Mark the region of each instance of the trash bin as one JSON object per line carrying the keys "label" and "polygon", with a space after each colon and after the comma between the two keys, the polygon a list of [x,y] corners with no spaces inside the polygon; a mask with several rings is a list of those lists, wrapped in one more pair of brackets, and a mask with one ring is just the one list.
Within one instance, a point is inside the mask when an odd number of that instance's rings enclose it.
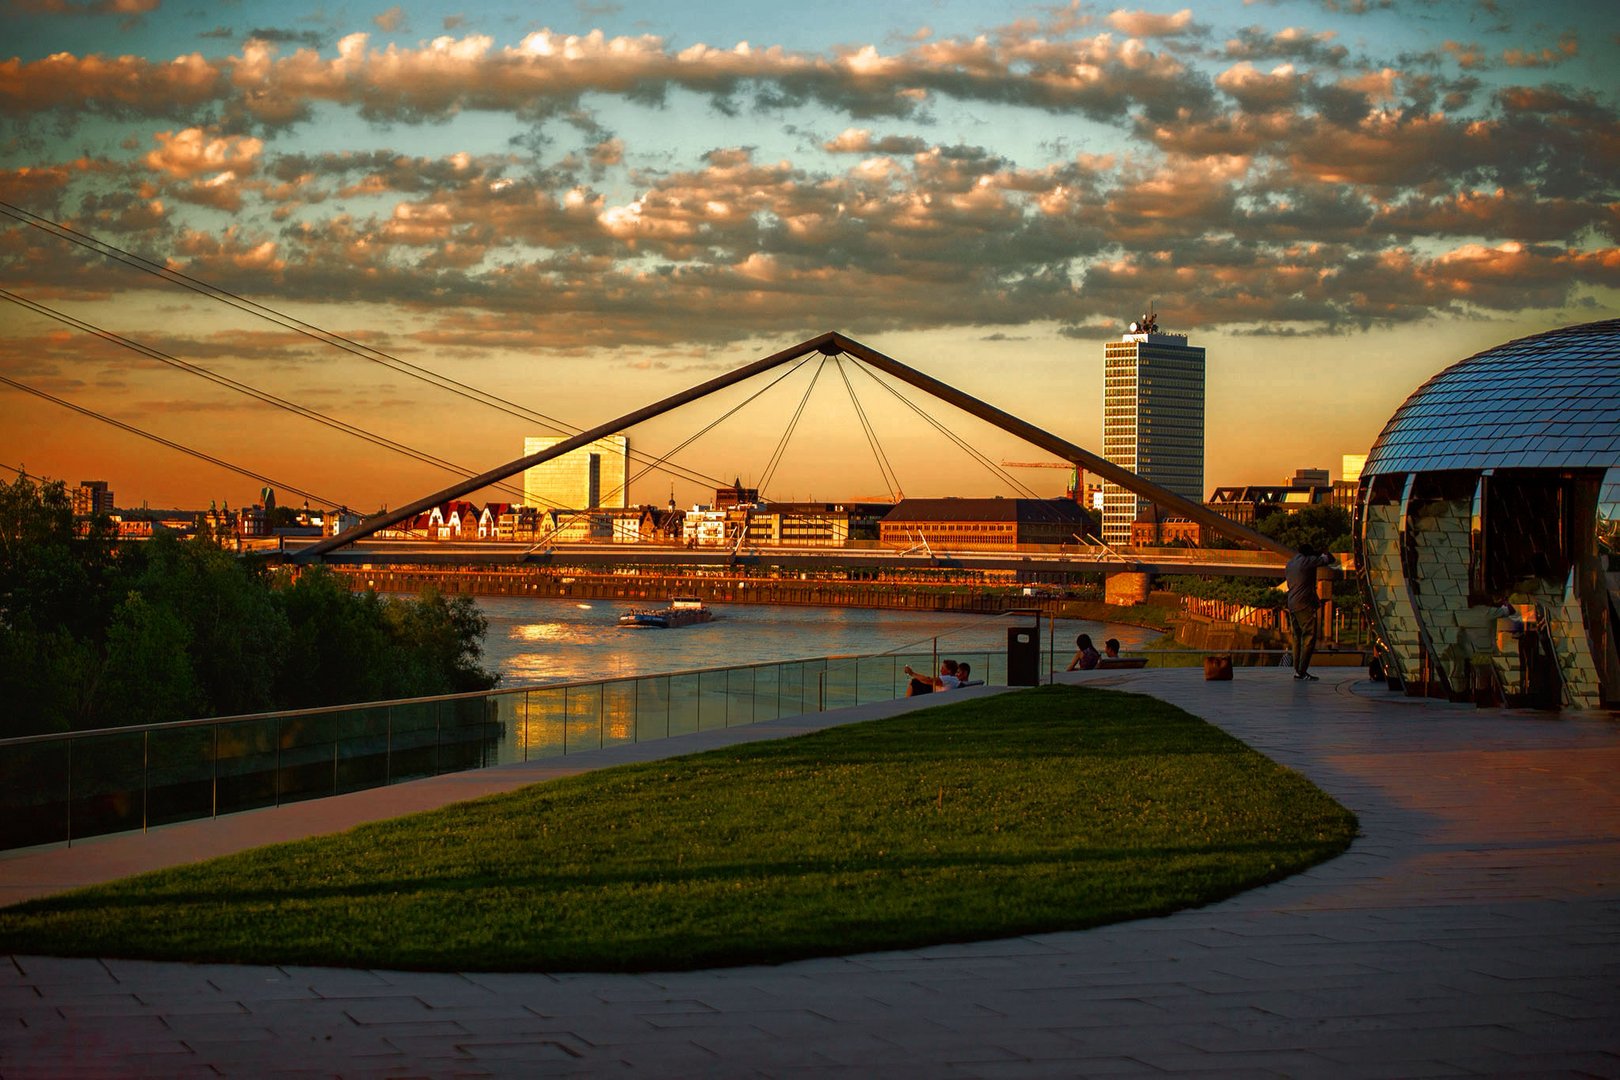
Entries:
{"label": "trash bin", "polygon": [[1038,624],[1024,627],[1010,627],[1007,631],[1007,685],[1012,686],[1035,686],[1040,684],[1040,630]]}

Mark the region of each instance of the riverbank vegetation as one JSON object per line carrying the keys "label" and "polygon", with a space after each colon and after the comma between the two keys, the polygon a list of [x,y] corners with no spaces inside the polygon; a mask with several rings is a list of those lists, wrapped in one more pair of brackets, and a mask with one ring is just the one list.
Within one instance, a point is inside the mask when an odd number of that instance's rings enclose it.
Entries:
{"label": "riverbank vegetation", "polygon": [[958,703],[805,736],[606,770],[328,836],[164,871],[0,910],[0,951],[194,961],[460,970],[662,970],[751,963],[1082,928],[1201,905],[1292,873],[1344,851],[1355,833],[1355,817],[1311,784],[1187,713],[1151,698],[1091,688],[1050,686]]}
{"label": "riverbank vegetation", "polygon": [[324,569],[272,572],[261,560],[239,557],[203,539],[114,543],[103,520],[78,537],[65,486],[21,477],[0,489],[0,701],[7,702],[0,737],[483,689],[496,679],[480,665],[484,620],[468,597],[379,598],[375,593],[353,593]]}

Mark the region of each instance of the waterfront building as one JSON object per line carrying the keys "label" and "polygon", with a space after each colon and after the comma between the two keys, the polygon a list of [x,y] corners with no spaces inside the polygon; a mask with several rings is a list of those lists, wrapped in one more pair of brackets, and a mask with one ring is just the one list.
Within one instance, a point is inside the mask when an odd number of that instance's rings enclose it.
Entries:
{"label": "waterfront building", "polygon": [[1591,708],[1620,706],[1620,337],[1620,319],[1563,328],[1503,344],[1447,367],[1412,393],[1383,428],[1361,471],[1354,529],[1357,574],[1372,618],[1385,671],[1407,693],[1488,700],[1496,696],[1511,705]]}
{"label": "waterfront building", "polygon": [[852,541],[878,540],[880,522],[894,505],[876,503],[848,504],[796,502],[759,504],[749,510],[747,522],[747,543],[756,546],[809,547],[842,547]]}
{"label": "waterfront building", "polygon": [[[629,458],[628,439],[621,434],[601,439],[525,470],[524,475],[524,505],[542,508],[576,507],[591,508],[628,508]],[[524,456],[532,455],[564,441],[564,436],[528,437],[524,442]]]}
{"label": "waterfront building", "polygon": [[1071,499],[907,498],[898,503],[881,521],[879,539],[885,547],[908,548],[919,546],[948,550],[1014,550],[1022,544],[1057,545],[1081,543],[1085,537],[1096,534],[1094,524],[1083,508]]}
{"label": "waterfront building", "polygon": [[[1104,458],[1190,501],[1203,499],[1204,463],[1205,349],[1189,345],[1187,335],[1162,333],[1152,313],[1130,327],[1120,340],[1105,343]],[[1148,501],[1125,488],[1107,481],[1103,486],[1102,537],[1105,543],[1122,546],[1130,543],[1133,524]]]}
{"label": "waterfront building", "polygon": [[686,545],[692,547],[715,546],[729,546],[737,544],[748,528],[750,507],[735,505],[723,508],[711,505],[698,505],[685,512],[682,525],[682,539]]}

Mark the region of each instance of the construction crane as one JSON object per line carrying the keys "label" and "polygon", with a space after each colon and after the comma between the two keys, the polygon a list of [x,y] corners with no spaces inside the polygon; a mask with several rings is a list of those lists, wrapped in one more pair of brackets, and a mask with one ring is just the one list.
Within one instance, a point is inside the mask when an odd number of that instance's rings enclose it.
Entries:
{"label": "construction crane", "polygon": [[1076,464],[1068,462],[1021,462],[1004,460],[998,463],[1003,467],[1055,469],[1071,470],[1071,477],[1066,497],[1077,501],[1082,490],[1083,472]]}

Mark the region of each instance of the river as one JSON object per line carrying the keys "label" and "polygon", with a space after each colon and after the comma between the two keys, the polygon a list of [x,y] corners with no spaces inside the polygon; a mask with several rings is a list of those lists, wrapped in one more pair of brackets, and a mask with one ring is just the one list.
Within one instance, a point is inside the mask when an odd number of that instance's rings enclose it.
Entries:
{"label": "river", "polygon": [[[547,684],[829,656],[894,652],[929,653],[937,636],[940,655],[1005,650],[1009,625],[1026,624],[1030,618],[862,609],[730,604],[710,605],[717,617],[713,622],[669,630],[618,628],[617,617],[637,605],[626,602],[477,596],[476,602],[488,621],[484,663],[501,673],[503,687]],[[1117,637],[1127,653],[1158,635],[1156,630],[1084,620],[1058,619],[1054,654],[1059,668],[1067,665],[1077,633],[1090,633],[1099,648],[1107,637]],[[1041,625],[1043,655],[1047,650],[1047,622]]]}

